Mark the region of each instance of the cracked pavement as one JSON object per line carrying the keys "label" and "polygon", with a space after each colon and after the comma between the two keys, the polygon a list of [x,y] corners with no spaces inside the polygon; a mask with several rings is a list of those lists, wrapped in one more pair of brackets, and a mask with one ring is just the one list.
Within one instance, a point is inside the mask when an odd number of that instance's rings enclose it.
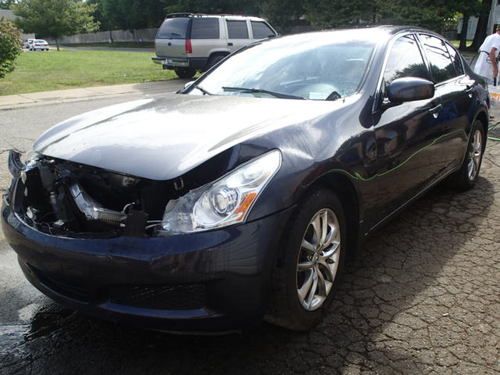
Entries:
{"label": "cracked pavement", "polygon": [[[0,231],[0,374],[180,374],[184,373],[247,374],[288,374],[293,373],[326,374],[393,373],[418,374],[497,374],[500,370],[500,168],[500,142],[489,141],[477,186],[469,192],[457,193],[442,186],[435,188],[367,241],[360,256],[348,266],[343,278],[338,284],[335,298],[322,324],[309,333],[293,333],[265,324],[251,331],[225,336],[177,336],[128,328],[88,318],[51,302],[25,281],[14,257]],[[77,113],[133,98],[133,96],[0,112],[0,151],[13,147],[26,151],[37,135],[54,123]],[[6,165],[7,153],[0,153],[0,190],[6,189],[9,177]]]}

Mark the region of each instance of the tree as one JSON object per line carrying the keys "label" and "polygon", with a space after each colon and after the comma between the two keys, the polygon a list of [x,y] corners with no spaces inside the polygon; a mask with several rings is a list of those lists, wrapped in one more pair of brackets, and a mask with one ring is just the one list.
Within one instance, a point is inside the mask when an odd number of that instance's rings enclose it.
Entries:
{"label": "tree", "polygon": [[478,22],[475,34],[472,45],[470,46],[470,50],[477,51],[480,47],[486,37],[489,31],[487,30],[490,12],[492,7],[492,0],[482,0]]}
{"label": "tree", "polygon": [[322,27],[343,27],[359,25],[383,24],[412,25],[424,27],[440,32],[446,30],[455,19],[456,12],[453,0],[421,0],[417,3],[413,0],[373,0],[369,2],[358,0],[305,0],[306,17],[315,25]]}
{"label": "tree", "polygon": [[15,14],[19,17],[16,22],[23,31],[46,35],[55,38],[57,46],[57,50],[59,50],[59,40],[62,36],[82,32],[91,32],[96,30],[98,26],[92,15],[95,10],[95,5],[79,0],[24,0],[12,6]]}
{"label": "tree", "polygon": [[164,9],[165,5],[164,0],[92,0],[91,2],[97,5],[97,14],[100,19],[103,27],[108,30],[119,29],[131,30],[143,28],[158,27],[164,19],[165,13]]}
{"label": "tree", "polygon": [[14,69],[14,62],[17,57],[21,51],[21,35],[19,31],[12,22],[6,20],[0,17],[0,78],[3,78],[6,74]]}
{"label": "tree", "polygon": [[265,15],[273,26],[277,28],[282,32],[288,31],[292,26],[296,25],[304,14],[305,12],[303,0],[266,0],[261,3],[260,8],[261,13]]}
{"label": "tree", "polygon": [[258,2],[254,0],[166,0],[165,3],[166,4],[165,9],[167,13],[180,12],[216,13],[241,14],[257,14],[259,10]]}

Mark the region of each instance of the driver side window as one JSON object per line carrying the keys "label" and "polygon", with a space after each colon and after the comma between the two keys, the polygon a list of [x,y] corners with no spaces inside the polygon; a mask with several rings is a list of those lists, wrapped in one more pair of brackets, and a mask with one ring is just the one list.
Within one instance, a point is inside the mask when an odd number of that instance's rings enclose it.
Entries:
{"label": "driver side window", "polygon": [[394,43],[390,52],[384,72],[383,76],[385,87],[387,87],[393,81],[398,78],[411,77],[430,79],[428,70],[424,62],[421,52],[413,35],[406,35],[397,39]]}

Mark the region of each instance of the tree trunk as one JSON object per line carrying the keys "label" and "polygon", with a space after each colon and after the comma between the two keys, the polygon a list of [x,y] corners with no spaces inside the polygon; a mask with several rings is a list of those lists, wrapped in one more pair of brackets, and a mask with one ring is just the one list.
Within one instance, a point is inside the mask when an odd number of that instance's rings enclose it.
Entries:
{"label": "tree trunk", "polygon": [[466,44],[467,42],[468,27],[470,16],[464,13],[462,21],[462,26],[460,34],[460,40],[459,49],[461,50],[465,50],[467,46]]}
{"label": "tree trunk", "polygon": [[60,51],[59,37],[58,39],[56,36],[56,43],[57,51]]}
{"label": "tree trunk", "polygon": [[482,3],[481,11],[472,45],[468,49],[473,51],[477,51],[483,42],[486,37],[490,32],[488,30],[488,25],[489,17],[491,10],[493,0],[483,0]]}

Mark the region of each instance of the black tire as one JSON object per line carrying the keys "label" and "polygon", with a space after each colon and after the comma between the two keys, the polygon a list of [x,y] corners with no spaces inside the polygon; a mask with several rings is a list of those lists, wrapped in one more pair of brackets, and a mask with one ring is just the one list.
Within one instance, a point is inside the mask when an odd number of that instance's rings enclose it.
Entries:
{"label": "black tire", "polygon": [[[483,125],[480,120],[476,120],[472,127],[466,154],[462,165],[460,169],[451,175],[448,181],[449,186],[460,191],[465,191],[471,189],[475,184],[479,175],[485,148],[485,142],[486,138]],[[480,134],[480,139],[481,139],[479,155],[474,152],[478,151],[474,149],[475,141],[475,134]],[[470,169],[471,159],[475,165],[476,171],[471,176]],[[474,155],[476,155],[477,162],[474,163]]]}
{"label": "black tire", "polygon": [[226,57],[226,55],[222,55],[219,54],[211,56],[207,63],[205,70],[208,70],[218,63]]}
{"label": "black tire", "polygon": [[192,68],[175,68],[174,70],[178,77],[182,79],[189,79],[193,78],[196,73],[196,69]]}
{"label": "black tire", "polygon": [[[287,229],[284,241],[284,251],[280,265],[275,268],[273,275],[272,295],[266,320],[271,323],[289,329],[297,331],[307,331],[316,326],[322,319],[324,313],[332,301],[335,289],[342,271],[346,257],[347,227],[343,207],[336,194],[329,190],[321,189],[312,192],[299,206],[293,216]],[[332,281],[333,286],[321,306],[313,311],[307,310],[303,305],[298,295],[299,282],[298,263],[302,261],[298,258],[304,253],[301,244],[307,234],[306,230],[316,214],[325,209],[333,211],[337,219],[340,230],[340,244],[338,250],[340,254],[338,261],[338,268]]]}

